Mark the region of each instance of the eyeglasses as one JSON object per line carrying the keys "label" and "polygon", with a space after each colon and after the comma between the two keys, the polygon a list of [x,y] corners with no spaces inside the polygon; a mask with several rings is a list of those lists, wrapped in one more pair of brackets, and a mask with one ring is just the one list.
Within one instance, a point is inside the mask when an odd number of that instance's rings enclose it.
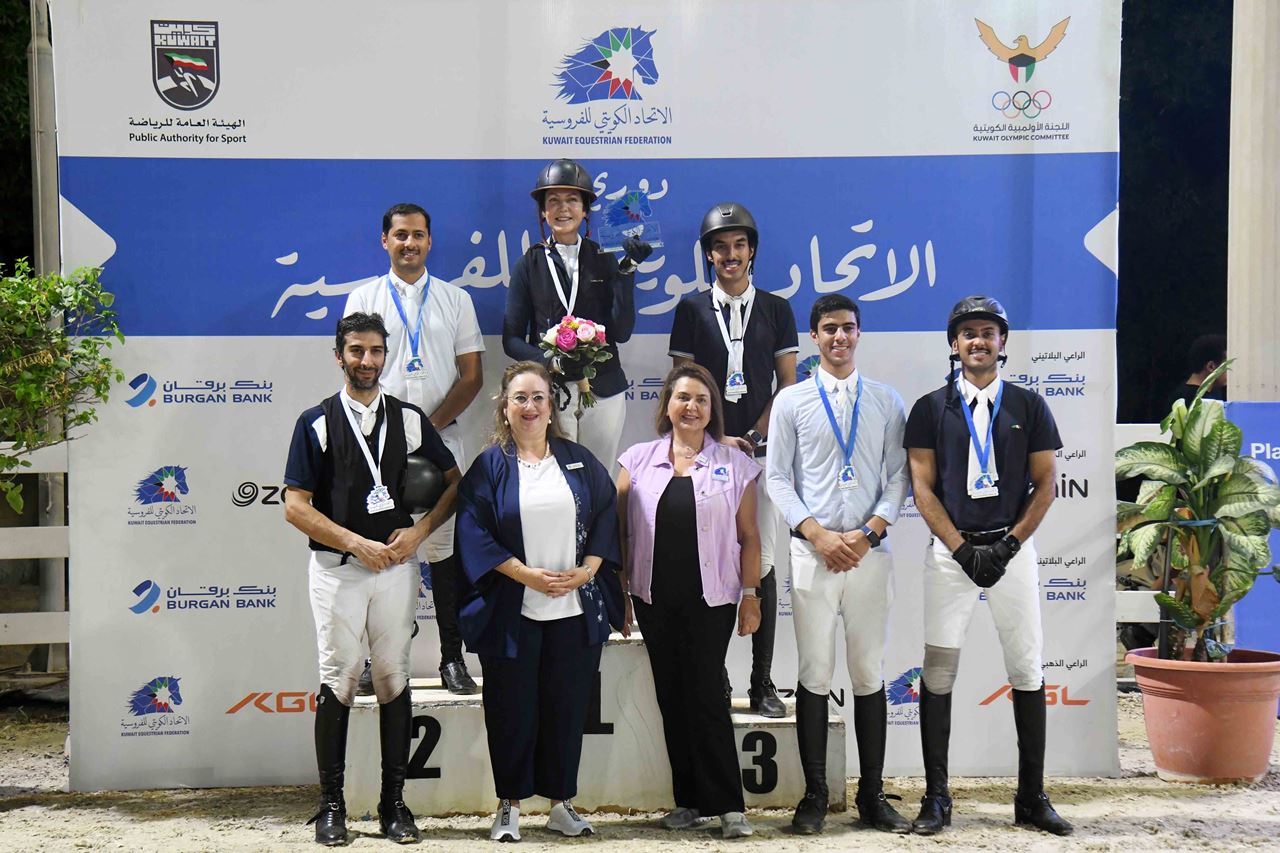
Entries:
{"label": "eyeglasses", "polygon": [[546,394],[538,393],[531,396],[522,393],[518,393],[507,397],[508,401],[522,408],[531,402],[538,408],[548,404],[549,399]]}

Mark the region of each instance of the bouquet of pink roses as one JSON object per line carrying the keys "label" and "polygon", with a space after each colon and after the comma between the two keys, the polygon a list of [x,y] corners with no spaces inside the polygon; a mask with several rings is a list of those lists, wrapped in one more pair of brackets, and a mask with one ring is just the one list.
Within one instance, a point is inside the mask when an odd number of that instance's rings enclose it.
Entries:
{"label": "bouquet of pink roses", "polygon": [[613,354],[606,349],[606,327],[588,319],[565,315],[560,322],[546,331],[539,344],[549,362],[553,373],[565,375],[565,360],[582,365],[583,378],[578,380],[579,396],[579,409],[593,406],[596,401],[590,390],[590,380],[596,376],[595,365],[611,359]]}

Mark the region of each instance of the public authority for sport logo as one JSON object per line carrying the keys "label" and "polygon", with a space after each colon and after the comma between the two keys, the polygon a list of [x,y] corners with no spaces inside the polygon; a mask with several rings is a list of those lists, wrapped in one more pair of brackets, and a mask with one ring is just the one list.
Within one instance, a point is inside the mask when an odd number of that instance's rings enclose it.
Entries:
{"label": "public authority for sport logo", "polygon": [[151,20],[153,81],[157,93],[164,102],[180,110],[196,110],[208,104],[217,93],[220,78],[218,22],[167,21]]}

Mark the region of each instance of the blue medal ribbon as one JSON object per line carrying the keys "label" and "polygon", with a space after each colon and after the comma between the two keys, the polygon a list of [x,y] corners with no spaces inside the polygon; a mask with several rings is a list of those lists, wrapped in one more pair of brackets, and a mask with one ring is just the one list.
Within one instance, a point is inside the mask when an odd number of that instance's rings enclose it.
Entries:
{"label": "blue medal ribbon", "polygon": [[859,375],[857,383],[857,394],[852,414],[847,441],[842,437],[837,419],[825,389],[820,379],[820,375],[815,371],[814,380],[816,384],[828,418],[843,455],[844,466],[849,468],[856,440],[863,385],[863,378]]}
{"label": "blue medal ribbon", "polygon": [[430,275],[424,271],[424,281],[421,301],[419,307],[415,326],[411,328],[399,295],[389,276],[387,278],[387,286],[391,298],[407,334],[411,352],[410,359],[419,358],[419,345],[424,319],[424,314],[430,287]]}
{"label": "blue medal ribbon", "polygon": [[1004,386],[1002,381],[994,400],[985,440],[985,445],[980,441],[971,409],[969,403],[965,401],[963,386],[960,378],[957,378],[957,385],[961,398],[961,406],[981,472],[980,480],[985,481],[984,485],[994,485],[994,480],[990,477],[989,464],[994,424],[1000,409]]}

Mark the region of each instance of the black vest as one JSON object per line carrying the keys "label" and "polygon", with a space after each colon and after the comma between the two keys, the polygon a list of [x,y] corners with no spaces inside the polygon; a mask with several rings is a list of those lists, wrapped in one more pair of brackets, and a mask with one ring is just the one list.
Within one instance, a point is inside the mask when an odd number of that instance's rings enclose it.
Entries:
{"label": "black vest", "polygon": [[[579,253],[579,288],[574,310],[576,316],[605,324],[608,341],[605,349],[614,355],[612,359],[596,365],[597,375],[591,382],[593,393],[602,398],[612,396],[626,390],[628,382],[622,368],[617,345],[609,332],[613,312],[615,289],[620,286],[617,264],[610,256],[602,253],[594,241],[582,237]],[[529,272],[530,294],[535,323],[528,331],[528,342],[536,347],[547,329],[558,324],[566,312],[560,300],[548,266],[546,245],[541,243],[530,247],[524,257]],[[582,368],[579,364],[565,360],[565,381],[575,381],[582,378]],[[566,282],[565,292],[569,292],[571,283]]]}
{"label": "black vest", "polygon": [[[413,521],[404,504],[403,497],[407,450],[403,416],[404,406],[400,401],[384,393],[379,418],[381,429],[387,430],[385,445],[379,463],[383,480],[397,506],[390,510],[369,516],[366,507],[366,498],[374,486],[373,479],[356,437],[342,409],[341,394],[336,394],[322,402],[328,439],[328,446],[320,483],[312,501],[316,509],[335,523],[370,540],[385,543],[395,529],[412,526]],[[311,539],[311,550],[336,550]],[[379,435],[376,426],[373,435]]]}

